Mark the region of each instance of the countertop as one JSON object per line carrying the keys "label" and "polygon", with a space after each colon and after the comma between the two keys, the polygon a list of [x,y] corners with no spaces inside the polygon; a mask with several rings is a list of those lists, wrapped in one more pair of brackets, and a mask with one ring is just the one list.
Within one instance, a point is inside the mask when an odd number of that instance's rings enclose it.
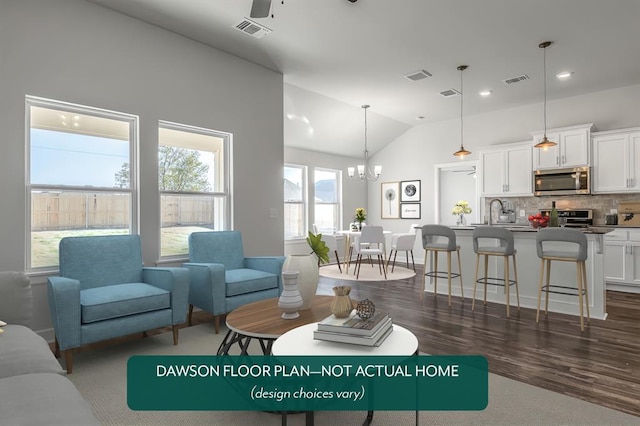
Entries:
{"label": "countertop", "polygon": [[[493,224],[492,226],[500,227],[505,228],[513,232],[537,232],[537,230],[528,225],[524,224],[506,224],[502,223],[500,224]],[[577,229],[581,231],[586,234],[606,234],[614,230],[614,226],[591,226],[584,228],[571,228],[573,229]],[[456,230],[472,230],[479,226],[488,226],[488,224],[472,224],[468,226],[452,226],[451,229]]]}

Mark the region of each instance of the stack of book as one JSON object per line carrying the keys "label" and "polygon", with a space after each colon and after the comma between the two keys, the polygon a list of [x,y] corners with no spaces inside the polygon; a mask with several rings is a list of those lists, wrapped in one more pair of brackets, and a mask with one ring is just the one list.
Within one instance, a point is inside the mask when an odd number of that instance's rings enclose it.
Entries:
{"label": "stack of book", "polygon": [[337,318],[332,315],[319,322],[317,330],[314,330],[314,339],[319,340],[347,343],[369,346],[379,346],[393,330],[392,320],[386,312],[376,312],[373,317],[367,320],[359,318],[354,309],[348,318]]}

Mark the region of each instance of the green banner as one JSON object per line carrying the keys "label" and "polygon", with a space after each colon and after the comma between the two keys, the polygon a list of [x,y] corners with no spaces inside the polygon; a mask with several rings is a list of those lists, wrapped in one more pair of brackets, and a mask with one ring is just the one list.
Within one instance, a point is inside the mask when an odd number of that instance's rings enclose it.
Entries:
{"label": "green banner", "polygon": [[299,356],[134,356],[129,359],[127,369],[127,399],[129,407],[134,410],[253,410],[276,411],[361,410],[484,410],[488,402],[488,363],[484,356],[464,355],[460,356],[337,356],[331,357]]}

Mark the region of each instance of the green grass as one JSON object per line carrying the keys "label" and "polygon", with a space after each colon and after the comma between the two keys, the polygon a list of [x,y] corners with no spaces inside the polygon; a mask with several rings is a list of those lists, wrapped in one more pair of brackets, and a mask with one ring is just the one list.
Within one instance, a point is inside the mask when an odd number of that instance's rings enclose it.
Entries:
{"label": "green grass", "polygon": [[[31,248],[32,246],[31,258],[32,268],[39,268],[44,267],[57,266],[59,261],[58,252],[59,241],[64,237],[81,236],[126,235],[130,231],[127,229],[101,229],[91,230],[83,229],[79,230],[42,231],[32,232]],[[188,235],[193,232],[206,231],[211,231],[211,229],[197,226],[185,226],[183,227],[170,227],[162,228],[161,233],[161,256],[176,256],[188,254]]]}

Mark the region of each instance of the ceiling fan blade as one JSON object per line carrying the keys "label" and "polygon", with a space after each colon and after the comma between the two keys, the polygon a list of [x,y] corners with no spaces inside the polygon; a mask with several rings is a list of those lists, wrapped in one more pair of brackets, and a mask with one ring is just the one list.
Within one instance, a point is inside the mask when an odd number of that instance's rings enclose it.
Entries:
{"label": "ceiling fan blade", "polygon": [[261,18],[268,17],[270,9],[271,4],[271,0],[253,0],[253,2],[250,14],[250,18]]}

